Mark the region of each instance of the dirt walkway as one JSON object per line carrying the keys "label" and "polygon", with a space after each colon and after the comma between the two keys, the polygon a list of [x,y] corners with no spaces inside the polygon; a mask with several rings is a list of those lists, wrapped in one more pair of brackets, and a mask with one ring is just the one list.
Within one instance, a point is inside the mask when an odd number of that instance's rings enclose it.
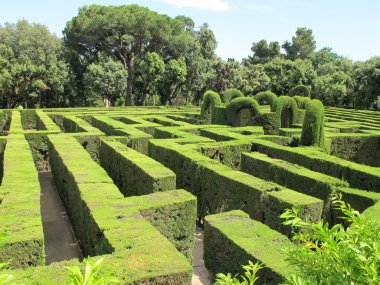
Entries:
{"label": "dirt walkway", "polygon": [[193,250],[194,264],[194,271],[192,279],[192,285],[210,285],[211,283],[209,273],[204,264],[203,255],[203,248],[204,250],[203,241],[203,231],[200,227],[196,227],[196,238],[195,245]]}
{"label": "dirt walkway", "polygon": [[41,188],[41,210],[45,240],[45,244],[46,264],[74,258],[82,258],[81,251],[77,243],[61,200],[55,186],[51,172],[40,172],[39,177]]}

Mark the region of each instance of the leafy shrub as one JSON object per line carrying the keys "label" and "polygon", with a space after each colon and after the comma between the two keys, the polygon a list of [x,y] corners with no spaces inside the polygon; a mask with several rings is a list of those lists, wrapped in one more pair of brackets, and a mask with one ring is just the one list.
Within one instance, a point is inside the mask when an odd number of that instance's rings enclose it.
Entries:
{"label": "leafy shrub", "polygon": [[[294,229],[292,240],[296,242],[299,246],[291,247],[283,251],[288,261],[295,271],[293,275],[289,276],[283,285],[346,284],[380,284],[379,267],[380,269],[380,224],[376,221],[365,217],[342,200],[342,195],[335,193],[331,196],[332,203],[339,212],[344,216],[340,217],[350,225],[346,228],[341,224],[337,224],[330,228],[328,223],[322,220],[317,223],[312,223],[299,217],[300,210],[296,208],[289,209],[280,216],[285,219],[284,224],[290,226]],[[235,276],[233,278],[230,273],[226,275],[218,273],[215,285],[226,284],[238,285],[241,284],[254,284],[249,282],[244,278],[242,283]],[[258,270],[263,267],[256,264],[253,272],[256,276]],[[250,262],[249,267],[254,265]]]}
{"label": "leafy shrub", "polygon": [[305,116],[302,129],[301,140],[301,145],[310,146],[314,145],[320,147],[324,147],[324,107],[321,101],[315,99],[307,103],[306,106]]}
{"label": "leafy shrub", "polygon": [[379,267],[380,269],[380,226],[376,221],[366,218],[342,200],[341,194],[333,194],[332,201],[333,205],[343,214],[343,219],[351,224],[345,229],[343,225],[337,224],[330,228],[328,223],[321,221],[317,223],[310,223],[299,218],[297,209],[288,210],[280,216],[285,219],[284,224],[291,226],[298,230],[293,235],[292,239],[303,245],[287,250],[286,253],[288,262],[295,267],[296,272],[293,276],[289,277],[286,284],[300,285],[305,284],[380,284]]}
{"label": "leafy shrub", "polygon": [[310,90],[307,86],[303,85],[299,85],[294,87],[289,91],[289,95],[293,97],[293,96],[297,96],[310,97],[311,95]]}
{"label": "leafy shrub", "polygon": [[297,103],[299,109],[305,109],[306,104],[311,101],[310,97],[306,97],[298,96],[299,95],[293,97],[293,98]]}
{"label": "leafy shrub", "polygon": [[294,120],[297,116],[298,112],[298,107],[296,102],[292,97],[286,96],[279,96],[275,101],[273,107],[273,112],[275,112],[277,120],[278,120],[278,127],[285,127],[285,128],[289,127],[293,124]]}
{"label": "leafy shrub", "polygon": [[255,99],[248,97],[240,97],[231,100],[226,107],[226,115],[228,122],[235,126],[240,124],[238,124],[237,120],[238,121],[239,112],[244,109],[246,109],[250,110],[251,116],[252,117],[256,116],[260,112],[259,109],[259,105]]}
{"label": "leafy shrub", "polygon": [[225,91],[223,97],[223,102],[226,103],[230,102],[232,99],[240,97],[244,97],[244,94],[239,90],[235,88],[230,88]]}
{"label": "leafy shrub", "polygon": [[201,110],[201,119],[205,119],[205,118],[207,114],[206,113],[210,112],[209,116],[210,115],[212,115],[214,107],[216,106],[220,106],[222,103],[220,97],[220,96],[218,93],[211,90],[209,90],[205,92],[203,96]]}
{"label": "leafy shrub", "polygon": [[264,104],[270,105],[272,112],[274,103],[277,98],[277,95],[272,92],[268,90],[266,91],[260,92],[255,95],[254,98],[260,105],[266,105]]}
{"label": "leafy shrub", "polygon": [[85,270],[83,274],[79,266],[70,266],[64,267],[71,272],[68,276],[71,285],[104,285],[120,283],[118,279],[102,274],[101,276],[99,273],[100,269],[101,269],[104,258],[101,258],[92,265],[86,259],[85,266]]}
{"label": "leafy shrub", "polygon": [[257,274],[258,270],[262,269],[263,267],[264,266],[258,263],[253,264],[250,260],[248,265],[244,265],[241,267],[245,270],[244,275],[240,275],[240,281],[236,274],[234,277],[230,272],[226,276],[222,273],[220,273],[216,274],[216,279],[213,285],[254,285],[258,279]]}

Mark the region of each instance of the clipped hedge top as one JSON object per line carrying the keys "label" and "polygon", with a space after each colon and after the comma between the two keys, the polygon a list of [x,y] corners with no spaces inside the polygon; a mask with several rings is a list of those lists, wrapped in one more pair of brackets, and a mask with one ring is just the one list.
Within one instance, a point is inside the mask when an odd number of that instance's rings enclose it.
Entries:
{"label": "clipped hedge top", "polygon": [[244,94],[239,90],[235,88],[230,88],[225,91],[223,95],[223,102],[226,103],[230,102],[232,99],[240,97],[244,97]]}

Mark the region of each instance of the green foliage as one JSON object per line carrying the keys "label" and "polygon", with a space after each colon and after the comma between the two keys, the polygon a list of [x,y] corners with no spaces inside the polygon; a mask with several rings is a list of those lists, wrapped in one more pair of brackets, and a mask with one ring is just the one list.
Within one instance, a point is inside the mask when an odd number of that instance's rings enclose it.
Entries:
{"label": "green foliage", "polygon": [[275,102],[278,96],[269,90],[266,91],[260,92],[255,95],[254,97],[260,105],[270,105],[271,109],[272,110]]}
{"label": "green foliage", "polygon": [[226,275],[222,273],[220,273],[216,274],[216,279],[213,285],[254,285],[258,279],[257,274],[258,271],[264,267],[262,264],[258,263],[253,264],[253,262],[249,261],[248,265],[244,265],[241,267],[245,270],[244,275],[237,276],[237,273],[234,277],[230,272]]}
{"label": "green foliage", "polygon": [[281,47],[285,49],[287,58],[294,60],[298,58],[305,59],[311,57],[316,47],[316,42],[312,33],[312,30],[304,27],[299,27],[296,31],[296,36],[292,38],[292,43],[286,41]]}
{"label": "green foliage", "polygon": [[147,98],[150,102],[152,106],[156,104],[155,98],[158,94],[158,90],[159,86],[164,78],[166,67],[164,62],[162,58],[158,53],[154,52],[147,52],[144,57],[136,62],[136,88],[139,93],[136,99],[138,105],[146,105]]}
{"label": "green foliage", "polygon": [[206,119],[205,118],[207,115],[206,113],[210,113],[208,115],[212,115],[214,107],[216,106],[220,106],[222,104],[220,96],[218,93],[211,90],[209,90],[205,92],[203,96],[201,109],[201,113],[200,115],[202,119]]}
{"label": "green foliage", "polygon": [[279,42],[276,41],[268,43],[267,41],[263,39],[258,42],[253,42],[251,48],[252,53],[253,51],[253,55],[249,57],[247,61],[253,64],[261,63],[265,63],[271,60],[272,58],[277,57],[281,55],[280,50],[280,46]]}
{"label": "green foliage", "polygon": [[310,94],[310,89],[306,86],[301,84],[294,87],[289,91],[289,96],[293,97],[296,96],[310,97],[311,93]]}
{"label": "green foliage", "polygon": [[14,108],[20,105],[27,107],[37,107],[56,106],[61,103],[64,92],[68,82],[68,69],[66,64],[61,58],[61,43],[59,38],[49,32],[46,26],[39,24],[30,24],[25,20],[21,20],[14,24],[7,23],[3,26],[0,26],[0,106],[3,108]]}
{"label": "green foliage", "polygon": [[301,84],[309,86],[312,86],[315,79],[317,75],[311,60],[307,59],[300,59],[292,60],[286,59],[279,57],[277,57],[272,60],[264,64],[265,73],[269,76],[270,82],[269,89],[273,92],[278,95],[282,95],[289,94],[290,89],[296,86]]}
{"label": "green foliage", "polygon": [[[160,52],[160,56],[169,60],[177,60],[186,53],[191,46],[194,39],[190,32],[185,30],[185,25],[181,19],[173,19],[165,15],[161,15],[146,8],[136,5],[109,6],[93,5],[82,7],[79,11],[78,15],[68,22],[64,31],[64,44],[70,51],[70,57],[73,65],[77,65],[81,62],[92,62],[98,52],[104,52],[109,56],[119,60],[128,73],[126,104],[131,106],[133,98],[132,95],[133,85],[135,81],[135,62],[136,58],[142,58],[147,51],[154,52]],[[76,70],[76,75],[79,80],[82,70],[73,66],[73,70]],[[168,65],[172,66],[173,62]]]}
{"label": "green foliage", "polygon": [[113,106],[116,100],[126,92],[127,74],[124,68],[120,63],[113,60],[104,54],[99,54],[97,62],[89,65],[84,75],[84,79],[87,97],[88,106],[93,106],[96,100],[103,101],[106,107]]}
{"label": "green foliage", "polygon": [[239,90],[235,88],[230,88],[225,91],[223,95],[223,102],[226,103],[230,102],[232,99],[240,97],[244,97],[244,94]]}
{"label": "green foliage", "polygon": [[227,119],[232,125],[236,126],[240,125],[238,121],[238,116],[239,118],[240,112],[244,109],[249,110],[250,114],[250,118],[247,119],[249,120],[254,117],[260,113],[260,110],[259,105],[256,100],[250,97],[238,97],[236,98],[231,100],[226,107],[226,115]]}
{"label": "green foliage", "polygon": [[104,258],[100,258],[100,259],[96,261],[92,266],[87,259],[85,262],[85,269],[83,274],[79,266],[70,266],[64,267],[71,272],[68,274],[68,278],[71,285],[102,285],[115,284],[122,283],[118,279],[110,277],[100,273],[101,268],[104,260]]}
{"label": "green foliage", "polygon": [[301,141],[301,145],[308,146],[314,145],[322,148],[324,145],[324,107],[321,101],[314,99],[306,104],[306,109],[305,116],[302,129]]}
{"label": "green foliage", "polygon": [[291,127],[298,113],[298,107],[296,102],[292,97],[286,96],[279,96],[274,103],[273,108],[273,112],[275,112],[278,122],[278,126],[284,128]]}
{"label": "green foliage", "polygon": [[297,103],[298,108],[301,109],[305,109],[307,103],[311,101],[310,97],[296,96],[293,97],[293,98]]}
{"label": "green foliage", "polygon": [[380,265],[380,227],[377,221],[371,220],[366,218],[342,200],[341,194],[334,194],[331,201],[342,214],[342,218],[350,225],[346,228],[341,224],[339,224],[329,227],[328,223],[321,221],[317,223],[313,223],[303,220],[298,216],[299,210],[294,208],[283,213],[281,217],[285,219],[284,224],[291,226],[297,230],[293,235],[292,239],[302,245],[286,250],[287,259],[295,268],[295,274],[287,279],[286,284],[300,285],[305,284],[380,284],[380,278],[378,272]]}
{"label": "green foliage", "polygon": [[380,93],[380,57],[374,57],[369,60],[362,63],[358,63],[354,66],[353,71],[353,75],[355,82],[355,87],[353,99],[353,105],[358,108],[368,108],[375,107],[377,101],[377,97]]}

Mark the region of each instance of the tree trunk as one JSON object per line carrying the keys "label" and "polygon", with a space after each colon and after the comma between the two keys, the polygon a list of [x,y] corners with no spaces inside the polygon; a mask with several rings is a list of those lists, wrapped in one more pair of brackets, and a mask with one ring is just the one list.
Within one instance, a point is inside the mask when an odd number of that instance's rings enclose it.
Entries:
{"label": "tree trunk", "polygon": [[146,101],[147,93],[145,92],[143,92],[142,99],[141,97],[140,104],[141,106],[145,106],[146,105]]}
{"label": "tree trunk", "polygon": [[127,83],[127,93],[125,103],[126,106],[131,106],[132,104],[132,93],[133,89],[134,73],[134,54],[132,53],[128,58],[127,65],[128,71],[127,69],[128,74]]}

